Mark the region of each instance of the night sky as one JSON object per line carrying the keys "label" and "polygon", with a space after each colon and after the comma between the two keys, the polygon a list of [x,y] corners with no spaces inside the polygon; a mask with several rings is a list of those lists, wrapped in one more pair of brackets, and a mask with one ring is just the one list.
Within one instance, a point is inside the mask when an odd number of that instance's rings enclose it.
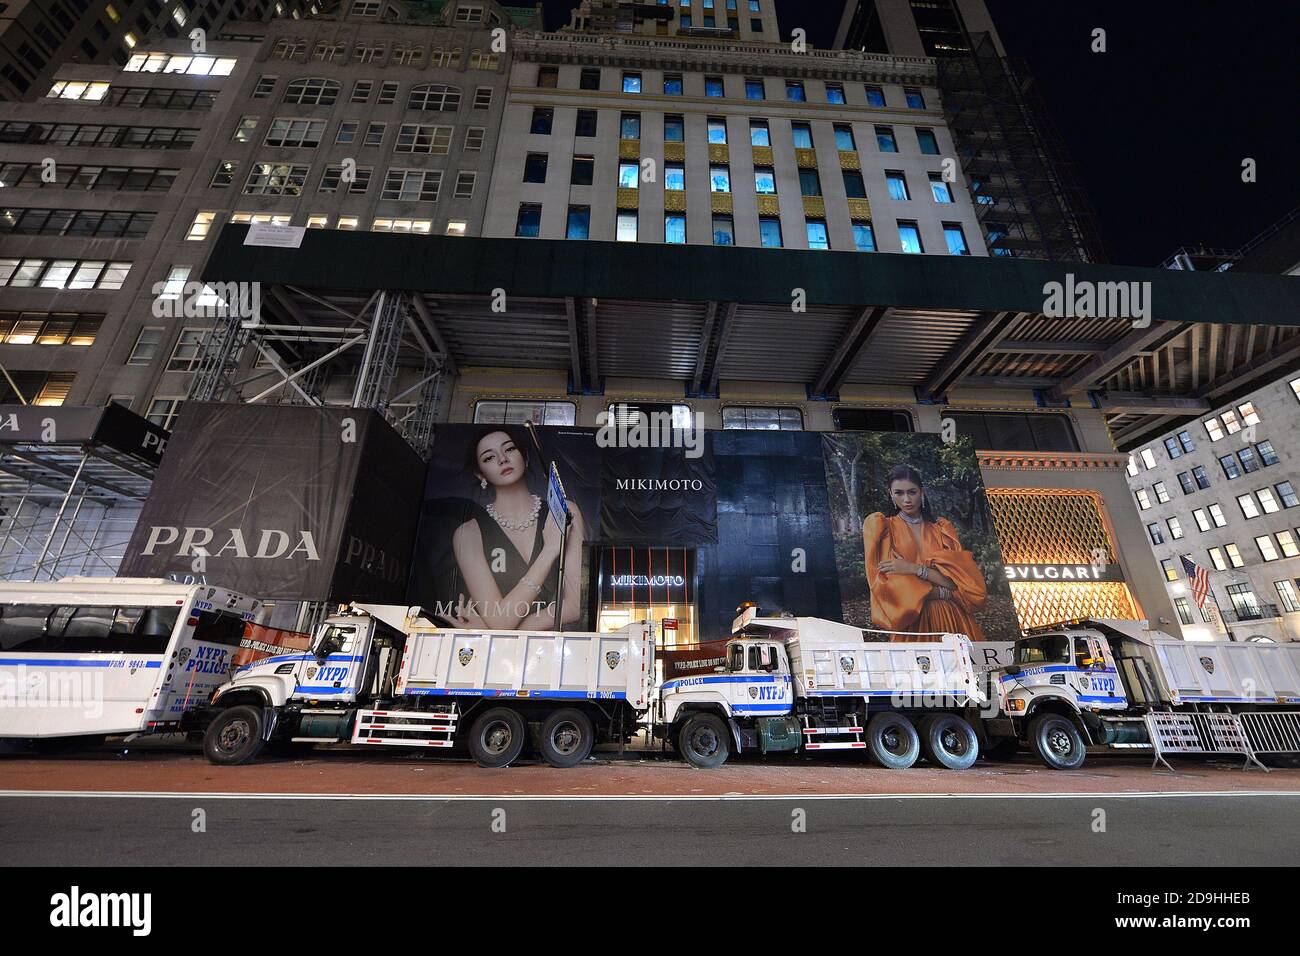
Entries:
{"label": "night sky", "polygon": [[[1153,266],[1184,245],[1200,243],[1234,250],[1300,204],[1300,180],[1295,167],[1300,158],[1300,71],[1294,38],[1300,35],[1300,4],[1258,0],[1225,4],[1222,0],[1100,0],[1090,3],[1055,0],[987,0],[1009,54],[1026,60],[1092,201],[1112,262]],[[830,46],[842,5],[840,0],[777,0],[783,35],[802,25],[814,46]],[[549,28],[564,25],[575,0],[544,0]],[[1246,156],[1257,160],[1257,183],[1241,182],[1241,163]],[[1108,53],[1090,52],[1092,29],[1106,29]]]}

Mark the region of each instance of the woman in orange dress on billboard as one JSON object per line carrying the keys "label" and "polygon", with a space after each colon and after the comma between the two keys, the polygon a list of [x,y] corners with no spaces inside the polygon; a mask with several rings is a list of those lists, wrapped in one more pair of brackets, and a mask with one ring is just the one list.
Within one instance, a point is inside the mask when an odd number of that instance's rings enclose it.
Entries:
{"label": "woman in orange dress on billboard", "polygon": [[[921,475],[909,465],[897,465],[886,475],[890,498],[895,510],[890,517],[879,511],[865,518],[863,530],[866,575],[869,583],[873,626],[884,630],[914,633],[963,633],[975,642],[986,639],[972,612],[987,605],[987,586],[971,552],[964,549],[953,526],[947,519],[934,517],[927,504]],[[927,641],[927,637],[894,637],[896,641]]]}

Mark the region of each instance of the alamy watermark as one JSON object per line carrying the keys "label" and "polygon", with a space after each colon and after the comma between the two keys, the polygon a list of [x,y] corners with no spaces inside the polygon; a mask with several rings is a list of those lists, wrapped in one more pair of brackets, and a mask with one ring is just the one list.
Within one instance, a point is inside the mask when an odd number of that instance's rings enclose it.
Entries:
{"label": "alamy watermark", "polygon": [[153,296],[152,315],[156,318],[196,318],[235,317],[247,320],[255,320],[260,316],[261,296],[259,282],[179,282],[165,280],[153,284],[151,291]]}
{"label": "alamy watermark", "polygon": [[1129,320],[1135,328],[1148,328],[1152,322],[1151,299],[1151,285],[1149,281],[1117,282],[1095,282],[1087,280],[1076,280],[1072,273],[1066,273],[1064,283],[1053,281],[1045,283],[1042,290],[1044,296],[1043,313],[1047,318],[1119,318]]}
{"label": "alamy watermark", "polygon": [[598,430],[596,436],[597,445],[602,448],[683,448],[687,458],[701,458],[704,452],[703,431],[695,420],[685,427],[677,426],[670,411],[645,412],[625,404],[619,404],[597,416]]}

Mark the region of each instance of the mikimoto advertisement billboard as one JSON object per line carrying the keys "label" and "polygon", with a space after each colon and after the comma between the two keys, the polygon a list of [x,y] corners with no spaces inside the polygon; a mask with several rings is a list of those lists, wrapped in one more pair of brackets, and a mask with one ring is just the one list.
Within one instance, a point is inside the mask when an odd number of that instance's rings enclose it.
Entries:
{"label": "mikimoto advertisement billboard", "polygon": [[122,575],[210,581],[266,600],[399,602],[403,600],[423,484],[424,464],[380,416],[373,411],[333,408],[185,403],[122,563]]}

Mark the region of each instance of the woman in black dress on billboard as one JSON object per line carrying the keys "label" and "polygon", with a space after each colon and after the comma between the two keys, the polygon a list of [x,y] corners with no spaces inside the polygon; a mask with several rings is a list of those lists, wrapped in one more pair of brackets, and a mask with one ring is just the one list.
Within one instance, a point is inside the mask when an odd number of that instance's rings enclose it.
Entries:
{"label": "woman in black dress on billboard", "polygon": [[[514,630],[546,630],[554,628],[560,533],[539,495],[533,492],[526,479],[530,457],[526,446],[508,428],[494,427],[485,430],[472,448],[468,468],[487,503],[472,506],[471,516],[453,532],[452,547],[464,590],[459,595],[455,615],[446,618],[456,627]],[[572,519],[566,541],[563,623],[572,623],[582,616],[580,578],[586,525],[580,510],[570,501]]]}

